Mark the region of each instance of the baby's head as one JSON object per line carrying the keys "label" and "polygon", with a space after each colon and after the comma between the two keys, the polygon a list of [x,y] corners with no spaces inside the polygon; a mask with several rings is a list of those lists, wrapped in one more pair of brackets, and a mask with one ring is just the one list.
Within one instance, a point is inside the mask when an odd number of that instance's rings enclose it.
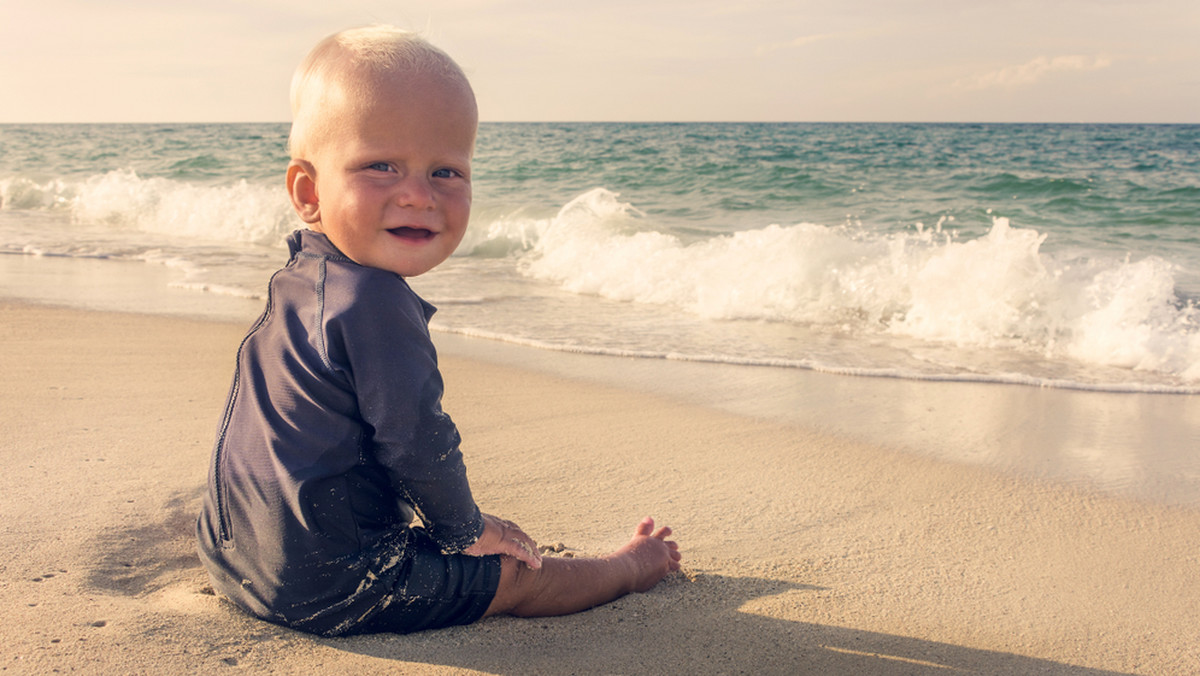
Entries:
{"label": "baby's head", "polygon": [[292,160],[288,172],[288,188],[298,215],[314,229],[325,234],[340,251],[358,263],[408,276],[419,275],[445,260],[457,246],[466,230],[471,200],[470,168],[477,124],[477,111],[473,93],[463,72],[447,55],[413,34],[390,27],[376,26],[341,32],[323,40],[306,56],[293,79],[291,97],[293,122],[289,145]]}

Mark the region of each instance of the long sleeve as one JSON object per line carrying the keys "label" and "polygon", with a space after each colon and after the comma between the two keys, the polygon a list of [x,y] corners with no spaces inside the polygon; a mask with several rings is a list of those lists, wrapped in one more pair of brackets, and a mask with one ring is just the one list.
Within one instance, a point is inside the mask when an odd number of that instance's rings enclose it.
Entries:
{"label": "long sleeve", "polygon": [[[363,448],[386,470],[395,492],[411,505],[431,535],[448,552],[460,551],[475,542],[482,530],[482,519],[471,493],[459,444],[461,438],[452,420],[441,408],[443,384],[428,331],[428,318],[435,309],[418,298],[401,278],[382,271],[372,271],[369,275],[330,266],[325,279],[323,329],[330,368],[343,372],[356,396],[364,426]],[[353,297],[354,303],[342,302]]]}

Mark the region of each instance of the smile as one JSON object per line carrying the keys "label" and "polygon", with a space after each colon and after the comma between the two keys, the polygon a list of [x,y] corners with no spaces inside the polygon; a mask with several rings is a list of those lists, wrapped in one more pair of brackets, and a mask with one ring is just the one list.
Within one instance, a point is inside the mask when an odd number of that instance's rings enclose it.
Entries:
{"label": "smile", "polygon": [[408,240],[423,240],[432,238],[436,234],[432,231],[425,229],[409,227],[388,228],[388,232],[397,237]]}

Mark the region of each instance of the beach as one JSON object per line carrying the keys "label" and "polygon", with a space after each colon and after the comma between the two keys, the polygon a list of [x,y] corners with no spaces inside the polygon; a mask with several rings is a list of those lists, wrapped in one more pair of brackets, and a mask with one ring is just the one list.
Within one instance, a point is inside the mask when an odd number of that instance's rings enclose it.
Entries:
{"label": "beach", "polygon": [[[462,338],[442,353],[446,410],[458,424],[475,496],[483,510],[513,519],[542,544],[576,555],[607,553],[624,542],[640,517],[650,515],[674,528],[686,566],[654,589],[578,615],[534,620],[495,618],[471,626],[409,635],[317,638],[250,619],[212,593],[192,544],[213,436],[246,322],[40,305],[0,299],[0,423],[3,472],[0,602],[1,668],[9,673],[209,673],[237,669],[252,673],[850,673],[1179,674],[1200,672],[1199,509],[1010,472],[831,433],[821,426],[741,413],[654,391],[512,364]],[[638,360],[604,357],[615,371]],[[1040,389],[1014,388],[1035,400]]]}

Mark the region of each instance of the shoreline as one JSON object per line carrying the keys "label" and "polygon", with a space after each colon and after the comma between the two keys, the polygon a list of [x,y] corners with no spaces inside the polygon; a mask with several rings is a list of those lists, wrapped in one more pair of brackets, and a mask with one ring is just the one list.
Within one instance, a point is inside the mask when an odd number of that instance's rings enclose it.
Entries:
{"label": "shoreline", "polygon": [[1090,392],[991,383],[943,382],[839,375],[806,370],[602,356],[546,351],[448,334],[434,334],[439,354],[469,357],[558,376],[667,397],[713,410],[814,429],[858,442],[966,466],[974,466],[1030,480],[1163,504],[1200,507],[1200,458],[1192,451],[1200,441],[1200,395]]}
{"label": "shoreline", "polygon": [[416,673],[661,673],[666,666],[691,673],[941,673],[947,668],[986,673],[1187,673],[1200,670],[1200,592],[1194,582],[1200,510],[1133,500],[857,441],[809,426],[708,408],[680,398],[519,366],[442,350],[446,408],[461,428],[470,477],[481,508],[516,520],[541,543],[564,543],[568,551],[597,555],[623,543],[638,518],[648,514],[675,528],[687,568],[650,591],[581,614],[540,620],[494,619],[472,626],[412,635],[319,639],[251,620],[210,594],[191,541],[213,435],[244,326],[222,322],[0,302],[5,387],[0,394],[0,454],[8,480],[2,497],[4,582],[0,586],[6,667],[18,673],[74,670],[91,673],[208,671],[227,666],[286,672],[400,669]]}
{"label": "shoreline", "polygon": [[[440,354],[483,360],[527,370],[672,398],[722,412],[816,429],[852,440],[966,465],[982,467],[1019,477],[1162,504],[1200,507],[1200,417],[1200,395],[1085,391],[993,383],[947,382],[833,374],[801,369],[607,356],[554,351],[434,331],[433,340]],[[260,314],[264,301],[171,287],[180,273],[166,266],[133,261],[0,255],[0,303],[6,300],[95,311],[127,312],[227,323],[244,330]]]}

